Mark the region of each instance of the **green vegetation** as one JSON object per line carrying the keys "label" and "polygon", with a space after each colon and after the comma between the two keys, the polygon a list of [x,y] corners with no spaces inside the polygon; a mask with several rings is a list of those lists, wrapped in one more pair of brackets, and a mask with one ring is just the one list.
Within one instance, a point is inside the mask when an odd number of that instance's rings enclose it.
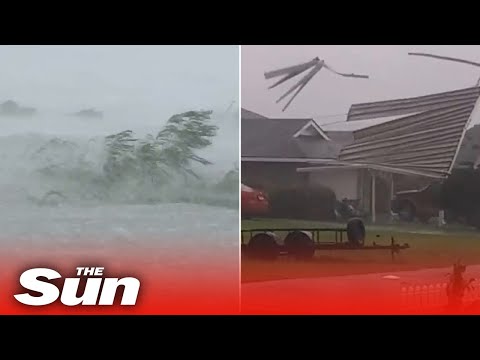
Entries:
{"label": "green vegetation", "polygon": [[[403,225],[385,226],[366,226],[367,237],[366,246],[375,241],[378,244],[388,244],[392,235],[397,243],[408,243],[411,248],[403,251],[392,261],[389,251],[383,250],[366,251],[346,250],[317,251],[313,260],[306,262],[301,262],[285,258],[279,260],[275,262],[265,262],[242,259],[242,282],[280,279],[358,274],[420,269],[422,268],[449,267],[460,258],[466,265],[480,263],[480,232],[464,228],[453,228],[442,230],[433,227],[409,225]],[[345,227],[345,224],[306,221],[272,219],[242,220],[242,230],[265,228],[296,228]],[[321,236],[322,241],[333,241],[334,233],[326,233]]]}
{"label": "green vegetation", "polygon": [[194,151],[199,150],[211,145],[211,138],[216,136],[217,127],[208,123],[212,111],[191,111],[173,116],[167,121],[166,125],[156,136],[148,135],[142,139],[135,138],[133,132],[128,130],[115,134],[106,137],[106,144],[107,159],[104,169],[106,177],[113,181],[127,177],[134,176],[138,177],[143,181],[151,181],[155,184],[165,182],[175,174],[199,178],[191,168],[191,163],[195,162],[205,165],[211,164],[209,161],[196,155]]}
{"label": "green vegetation", "polygon": [[216,184],[216,189],[220,191],[231,192],[238,192],[239,188],[239,170],[237,165],[235,165],[235,168],[227,172],[220,182]]}
{"label": "green vegetation", "polygon": [[54,189],[69,197],[68,193],[78,194],[83,199],[95,199],[105,201],[117,201],[133,203],[186,202],[238,208],[238,168],[231,170],[218,183],[204,179],[194,171],[196,165],[207,166],[212,164],[209,160],[198,156],[197,152],[211,145],[213,138],[217,136],[217,126],[211,123],[211,111],[190,111],[170,117],[163,128],[155,135],[149,134],[139,139],[130,129],[98,139],[92,139],[93,145],[100,149],[101,155],[89,160],[88,150],[72,142],[56,138],[49,141],[38,149],[34,154],[33,159],[41,164],[37,171],[40,175],[48,178],[50,184],[56,184]]}

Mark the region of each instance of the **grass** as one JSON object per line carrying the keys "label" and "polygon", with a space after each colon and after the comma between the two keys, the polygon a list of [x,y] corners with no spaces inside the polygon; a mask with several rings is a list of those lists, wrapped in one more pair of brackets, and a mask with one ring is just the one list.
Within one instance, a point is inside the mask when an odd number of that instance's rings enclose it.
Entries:
{"label": "grass", "polygon": [[[389,244],[392,235],[397,243],[408,243],[411,248],[401,251],[392,262],[390,251],[386,250],[360,251],[356,250],[337,250],[317,251],[313,260],[302,262],[287,258],[281,258],[274,262],[265,262],[242,258],[242,282],[247,282],[299,278],[356,274],[420,269],[424,268],[449,267],[459,258],[467,265],[480,263],[480,232],[460,227],[454,228],[439,229],[431,226],[403,224],[383,226],[366,225],[366,245],[370,245],[374,241],[378,244]],[[275,219],[263,219],[259,220],[242,220],[242,230],[265,228],[273,229],[278,228],[296,228],[345,227],[345,224]],[[334,241],[334,233],[322,233],[321,241]],[[286,234],[278,234],[282,237]]]}

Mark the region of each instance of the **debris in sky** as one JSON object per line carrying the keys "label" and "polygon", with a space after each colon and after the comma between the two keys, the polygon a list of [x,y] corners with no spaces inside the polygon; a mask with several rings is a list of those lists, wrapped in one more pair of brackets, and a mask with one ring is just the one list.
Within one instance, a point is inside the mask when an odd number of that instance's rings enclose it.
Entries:
{"label": "debris in sky", "polygon": [[284,75],[285,76],[269,87],[269,89],[274,88],[292,78],[308,70],[311,70],[300,80],[276,101],[278,103],[290,94],[295,91],[293,95],[281,111],[285,111],[301,91],[322,68],[324,68],[335,74],[345,77],[369,79],[369,76],[365,75],[360,75],[352,73],[350,74],[338,72],[317,57],[308,62],[288,67],[267,72],[264,75],[266,80]]}

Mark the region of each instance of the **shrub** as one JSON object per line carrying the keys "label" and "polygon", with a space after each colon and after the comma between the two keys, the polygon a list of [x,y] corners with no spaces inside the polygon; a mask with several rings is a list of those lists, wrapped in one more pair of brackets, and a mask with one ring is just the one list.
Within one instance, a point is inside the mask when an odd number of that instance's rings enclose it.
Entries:
{"label": "shrub", "polygon": [[327,188],[307,188],[303,189],[281,189],[273,191],[269,195],[271,213],[271,217],[309,220],[335,220],[335,211],[334,213],[336,198],[335,193],[331,190]]}
{"label": "shrub", "polygon": [[449,178],[444,182],[441,197],[441,203],[444,208],[462,216],[466,216],[476,214],[480,209],[480,171],[476,170],[455,170]]}

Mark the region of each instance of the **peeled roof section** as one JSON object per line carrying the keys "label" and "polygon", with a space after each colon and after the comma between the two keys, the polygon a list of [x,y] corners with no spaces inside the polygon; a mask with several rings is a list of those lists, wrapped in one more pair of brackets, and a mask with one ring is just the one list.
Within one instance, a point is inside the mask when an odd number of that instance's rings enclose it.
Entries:
{"label": "peeled roof section", "polygon": [[449,175],[464,136],[466,127],[472,117],[479,117],[480,113],[472,114],[474,110],[479,111],[476,107],[480,93],[480,87],[475,87],[454,91],[412,98],[353,105],[350,109],[347,121],[354,121],[395,116],[395,119],[373,126],[355,131],[353,135],[354,141],[342,149],[339,155],[339,161],[360,164],[373,164],[382,166],[393,171],[398,170],[418,175],[441,178]]}
{"label": "peeled roof section", "polygon": [[409,115],[413,113],[417,113],[437,109],[438,107],[445,106],[447,102],[450,106],[471,101],[475,102],[479,95],[480,87],[473,87],[471,88],[463,89],[435,94],[410,98],[383,101],[367,103],[357,104],[352,105],[347,116],[347,121],[351,121],[373,119],[393,116],[398,115]]}

